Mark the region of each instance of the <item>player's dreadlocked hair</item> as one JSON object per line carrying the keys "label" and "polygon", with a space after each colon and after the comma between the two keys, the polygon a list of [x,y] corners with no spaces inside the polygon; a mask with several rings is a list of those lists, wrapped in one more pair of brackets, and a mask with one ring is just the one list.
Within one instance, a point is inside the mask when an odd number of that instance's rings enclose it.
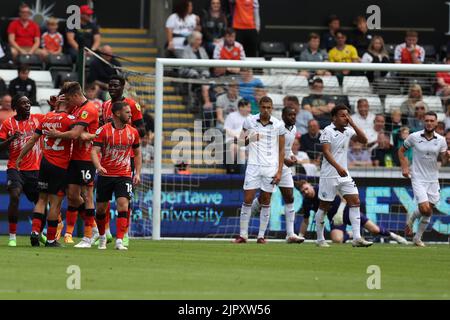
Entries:
{"label": "player's dreadlocked hair", "polygon": [[20,94],[16,94],[12,99],[11,104],[11,108],[14,110],[16,110],[18,103],[21,98],[25,96],[26,95]]}

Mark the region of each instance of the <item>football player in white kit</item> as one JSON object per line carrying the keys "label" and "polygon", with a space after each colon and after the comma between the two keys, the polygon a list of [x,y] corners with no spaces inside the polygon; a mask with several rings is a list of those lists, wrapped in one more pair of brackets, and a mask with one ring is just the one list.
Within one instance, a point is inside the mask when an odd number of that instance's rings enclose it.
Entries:
{"label": "football player in white kit", "polygon": [[[422,236],[427,227],[430,222],[434,207],[439,202],[440,194],[438,159],[439,155],[444,165],[448,162],[450,155],[445,138],[435,132],[438,123],[436,113],[431,111],[426,113],[424,120],[424,130],[418,131],[410,134],[398,152],[399,158],[401,164],[403,176],[411,179],[414,197],[418,204],[418,208],[412,214],[408,216],[405,230],[405,234],[411,236],[415,220],[420,218],[418,230],[413,239],[413,243],[417,246],[424,247],[425,245],[422,240]],[[408,160],[404,154],[411,147],[413,151],[413,159],[411,169],[409,167]]]}
{"label": "football player in white kit", "polygon": [[[282,118],[285,129],[285,156],[283,169],[280,183],[278,184],[285,204],[284,208],[285,212],[286,230],[286,243],[302,243],[305,239],[295,234],[294,231],[295,213],[294,206],[294,197],[293,192],[294,184],[291,167],[297,163],[297,159],[292,152],[292,146],[296,137],[296,112],[294,108],[290,107],[285,107],[282,111]],[[260,206],[258,198],[255,198],[252,205],[252,213],[260,213]]]}
{"label": "football player in white kit", "polygon": [[374,243],[362,239],[360,231],[360,202],[358,190],[353,180],[349,174],[347,166],[347,157],[350,138],[364,144],[367,144],[367,138],[363,131],[357,127],[349,114],[349,109],[344,105],[338,105],[331,110],[332,123],[324,128],[320,137],[320,141],[323,147],[323,154],[324,158],[321,165],[319,185],[319,194],[320,204],[315,216],[317,237],[317,246],[322,247],[328,247],[324,237],[324,218],[338,191],[344,197],[349,207],[349,216],[353,233],[352,247],[368,247]]}
{"label": "football player in white kit", "polygon": [[241,208],[240,223],[240,235],[232,242],[237,243],[246,243],[248,238],[248,228],[251,215],[251,207],[257,191],[260,189],[260,198],[261,206],[260,223],[257,243],[263,244],[267,242],[264,237],[269,222],[270,214],[270,205],[271,195],[275,186],[280,182],[283,168],[285,137],[285,131],[283,123],[279,120],[271,116],[273,105],[271,98],[264,96],[259,101],[260,114],[250,116],[244,121],[243,128],[240,139],[245,141],[245,145],[248,145],[249,155],[244,184],[244,201]]}

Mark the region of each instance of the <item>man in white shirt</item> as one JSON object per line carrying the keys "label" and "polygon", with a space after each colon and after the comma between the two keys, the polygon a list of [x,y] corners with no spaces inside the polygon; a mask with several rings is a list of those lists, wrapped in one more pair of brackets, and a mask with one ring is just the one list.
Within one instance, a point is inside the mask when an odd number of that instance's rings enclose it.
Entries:
{"label": "man in white shirt", "polygon": [[224,125],[225,119],[229,114],[233,112],[238,110],[238,103],[243,98],[239,96],[239,86],[237,81],[230,82],[230,84],[226,93],[222,94],[217,98],[216,103],[216,128],[222,129]]}
{"label": "man in white shirt", "polygon": [[[297,164],[297,159],[292,151],[292,147],[296,137],[296,129],[295,125],[296,119],[296,109],[289,107],[285,107],[282,112],[282,119],[286,134],[285,135],[285,155],[283,169],[280,183],[278,184],[285,204],[284,207],[286,226],[286,243],[302,243],[305,239],[296,235],[294,232],[295,212],[294,207],[294,195],[293,190],[294,186],[293,175],[291,168]],[[261,207],[257,198],[253,201],[252,208],[252,213],[259,213]]]}
{"label": "man in white shirt", "polygon": [[271,196],[275,186],[280,183],[285,155],[285,129],[283,123],[279,120],[271,116],[273,108],[273,103],[271,98],[265,96],[260,99],[259,105],[260,113],[248,117],[244,122],[240,140],[243,140],[248,147],[249,156],[248,163],[245,175],[244,187],[244,201],[241,208],[240,223],[240,234],[234,241],[234,243],[246,243],[248,238],[248,228],[251,215],[251,205],[259,188],[260,192],[259,200],[261,204],[260,225],[258,235],[257,243],[263,244],[266,243],[265,234],[269,221],[270,213],[270,204]]}
{"label": "man in white shirt", "polygon": [[244,122],[250,114],[251,110],[251,106],[249,100],[241,99],[238,104],[238,110],[230,113],[225,119],[224,128],[226,135],[225,141],[227,148],[228,154],[227,161],[227,165],[235,166],[236,157],[237,159],[237,165],[240,165],[240,162],[245,159],[245,147],[238,145],[238,140],[242,130]]}
{"label": "man in white shirt", "polygon": [[[438,123],[436,113],[431,111],[426,113],[424,120],[424,130],[418,131],[410,134],[398,152],[400,162],[403,176],[407,178],[411,178],[411,182],[415,199],[418,204],[418,208],[408,217],[405,232],[406,235],[412,235],[413,225],[416,219],[420,219],[418,230],[413,239],[415,245],[421,247],[425,246],[422,240],[422,236],[427,227],[430,222],[434,207],[439,202],[440,196],[438,157],[439,155],[444,165],[448,162],[450,155],[445,138],[435,132]],[[411,147],[413,151],[413,159],[411,169],[409,167],[408,160],[404,154]]]}
{"label": "man in white shirt", "polygon": [[357,112],[351,116],[355,124],[365,132],[367,132],[370,130],[374,131],[374,126],[375,114],[369,111],[369,104],[367,99],[363,98],[362,98],[357,101]]}
{"label": "man in white shirt", "polygon": [[349,114],[349,109],[344,105],[338,105],[331,111],[332,123],[323,130],[319,140],[323,146],[323,153],[324,157],[320,171],[319,192],[320,205],[316,215],[317,246],[322,247],[328,247],[324,237],[324,218],[338,192],[343,196],[349,207],[349,216],[352,227],[353,235],[352,247],[368,247],[374,243],[363,240],[360,231],[360,202],[358,190],[353,180],[349,174],[347,166],[347,157],[350,139],[353,139],[364,144],[367,143],[367,138],[362,130],[356,126]]}

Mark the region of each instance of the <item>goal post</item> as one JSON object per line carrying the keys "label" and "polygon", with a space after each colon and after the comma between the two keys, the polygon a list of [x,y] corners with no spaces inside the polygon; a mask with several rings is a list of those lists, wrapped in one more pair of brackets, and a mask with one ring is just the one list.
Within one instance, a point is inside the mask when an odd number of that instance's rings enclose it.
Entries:
{"label": "goal post", "polygon": [[[154,113],[155,129],[154,146],[155,150],[153,174],[152,223],[152,240],[160,240],[165,235],[161,235],[162,181],[163,169],[162,165],[163,157],[163,151],[164,99],[165,91],[164,82],[168,80],[165,76],[165,71],[172,68],[178,69],[187,67],[194,68],[245,68],[265,70],[319,70],[340,71],[349,70],[347,71],[397,73],[403,77],[408,77],[412,74],[424,74],[423,80],[431,84],[434,80],[436,72],[450,72],[450,65],[440,64],[424,64],[420,65],[410,64],[344,63],[316,62],[272,61],[252,61],[216,60],[201,60],[157,58],[155,67],[154,86]],[[387,177],[398,178],[398,172],[387,174],[383,173],[383,168],[378,168],[369,170],[373,177]],[[199,79],[199,83],[207,84],[215,80],[207,79]],[[450,174],[446,172],[444,184],[448,185]],[[402,89],[406,91],[409,85],[404,84]],[[286,77],[286,74],[280,74],[279,77]],[[355,92],[354,97],[362,95]],[[276,78],[276,71],[272,74]]]}

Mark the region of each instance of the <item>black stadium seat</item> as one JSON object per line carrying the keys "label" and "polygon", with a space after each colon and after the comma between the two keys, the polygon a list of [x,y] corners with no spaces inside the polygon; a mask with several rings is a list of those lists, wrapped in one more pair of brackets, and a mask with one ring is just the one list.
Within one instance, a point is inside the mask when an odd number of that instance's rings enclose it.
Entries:
{"label": "black stadium seat", "polygon": [[425,51],[425,63],[435,63],[437,60],[437,54],[436,49],[434,45],[422,45]]}
{"label": "black stadium seat", "polygon": [[63,71],[53,70],[52,72],[51,70],[53,80],[55,85],[55,88],[60,88],[65,81],[78,81],[78,73],[76,72]]}
{"label": "black stadium seat", "polygon": [[47,67],[48,69],[57,70],[72,71],[73,69],[72,60],[70,55],[64,54],[59,54],[57,55],[49,55],[48,58]]}
{"label": "black stadium seat", "polygon": [[267,60],[271,59],[273,57],[286,57],[286,47],[284,43],[280,42],[261,42],[260,47],[260,56],[264,56]]}
{"label": "black stadium seat", "polygon": [[290,44],[290,48],[289,53],[290,53],[290,57],[293,57],[297,60],[299,60],[299,57],[302,51],[306,48],[307,44],[306,43],[298,42],[294,42]]}
{"label": "black stadium seat", "polygon": [[43,64],[39,56],[35,54],[26,54],[22,55],[22,54],[18,56],[17,61],[19,65],[21,65],[25,64],[29,65],[30,69],[35,70],[42,70],[43,68]]}

